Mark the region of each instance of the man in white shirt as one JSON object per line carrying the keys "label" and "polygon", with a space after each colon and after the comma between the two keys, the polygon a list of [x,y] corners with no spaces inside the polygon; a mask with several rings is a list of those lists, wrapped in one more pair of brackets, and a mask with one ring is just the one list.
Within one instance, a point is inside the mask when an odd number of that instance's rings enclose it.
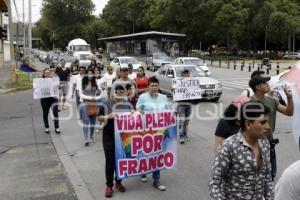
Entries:
{"label": "man in white shirt", "polygon": [[138,75],[134,72],[133,71],[133,65],[132,64],[128,64],[128,77],[132,80],[134,80],[137,76]]}
{"label": "man in white shirt", "polygon": [[103,82],[106,83],[107,89],[107,95],[109,99],[110,97],[110,96],[112,85],[112,81],[115,77],[116,75],[114,71],[113,73],[113,68],[110,66],[107,67],[107,71],[104,75],[103,78]]}
{"label": "man in white shirt", "polygon": [[275,200],[296,200],[300,198],[300,160],[298,160],[285,169],[275,188]]}
{"label": "man in white shirt", "polygon": [[84,66],[80,66],[79,69],[79,74],[74,76],[73,81],[73,85],[72,98],[74,97],[74,93],[75,93],[77,108],[79,108],[80,101],[79,98],[80,100],[79,92],[82,86],[82,79],[84,76],[86,72],[86,70]]}

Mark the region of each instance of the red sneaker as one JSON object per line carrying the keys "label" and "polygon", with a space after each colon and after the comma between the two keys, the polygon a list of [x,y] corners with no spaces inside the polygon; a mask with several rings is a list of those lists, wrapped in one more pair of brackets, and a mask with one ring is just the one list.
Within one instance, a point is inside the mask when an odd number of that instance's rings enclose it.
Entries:
{"label": "red sneaker", "polygon": [[105,193],[105,197],[109,198],[112,197],[113,193],[113,188],[110,186],[109,185],[106,189]]}
{"label": "red sneaker", "polygon": [[120,192],[125,192],[126,190],[126,189],[121,182],[115,184],[116,189]]}

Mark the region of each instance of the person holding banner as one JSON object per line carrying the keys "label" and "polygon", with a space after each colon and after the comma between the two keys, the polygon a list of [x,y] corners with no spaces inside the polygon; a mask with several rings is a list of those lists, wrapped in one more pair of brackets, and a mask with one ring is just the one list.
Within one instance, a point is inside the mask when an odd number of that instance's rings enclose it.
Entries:
{"label": "person holding banner", "polygon": [[[98,119],[101,123],[105,123],[103,129],[103,146],[106,160],[105,165],[106,183],[107,187],[105,191],[105,197],[112,197],[113,193],[113,189],[114,183],[113,185],[114,174],[116,170],[115,155],[115,129],[114,124],[117,113],[124,112],[128,112],[132,111],[133,107],[129,102],[125,100],[126,94],[124,87],[121,85],[114,85],[114,88],[112,88],[112,98],[107,100],[104,104],[100,105],[99,110]],[[116,183],[115,188],[121,192],[125,192],[126,190],[122,183],[122,180],[115,179]]]}
{"label": "person holding banner", "polygon": [[254,93],[254,95],[250,98],[253,100],[259,101],[270,108],[271,112],[269,113],[270,123],[270,130],[268,136],[269,141],[271,146],[270,151],[272,170],[272,178],[274,179],[276,175],[277,169],[275,146],[275,145],[279,143],[279,140],[274,138],[273,135],[275,129],[276,119],[276,111],[278,111],[283,114],[287,116],[293,116],[294,108],[292,93],[291,91],[286,85],[282,87],[287,98],[287,105],[285,106],[281,104],[275,99],[274,98],[267,95],[266,94],[270,91],[270,87],[268,83],[270,79],[270,77],[259,75],[251,78],[249,82],[249,86],[250,86]]}
{"label": "person holding banner", "polygon": [[102,97],[102,92],[97,86],[94,74],[92,70],[88,70],[87,72],[87,76],[83,77],[82,82],[82,87],[80,91],[80,97],[81,101],[80,112],[81,119],[83,123],[83,130],[85,142],[85,146],[89,146],[90,141],[91,142],[95,143],[94,136],[94,132],[96,121],[97,113],[99,102],[99,101]]}
{"label": "person holding banner", "polygon": [[[56,97],[47,97],[45,98],[41,98],[41,100],[40,100],[43,112],[43,118],[45,129],[45,133],[48,134],[50,133],[49,128],[48,115],[51,108],[54,118],[54,122],[55,132],[56,134],[60,134],[61,132],[59,128],[59,124],[58,107],[58,101]],[[51,73],[50,69],[46,68],[43,71],[43,78],[51,78]]]}
{"label": "person holding banner", "polygon": [[[184,144],[185,141],[189,141],[190,140],[187,134],[189,122],[189,118],[191,114],[191,105],[190,103],[186,103],[182,101],[178,101],[177,104],[177,113],[178,123],[177,125],[181,144]],[[190,77],[190,73],[188,69],[184,69],[181,73],[181,77],[185,78]]]}
{"label": "person holding banner", "polygon": [[[148,87],[148,92],[144,93],[139,96],[138,101],[136,107],[137,110],[142,112],[153,111],[160,111],[164,110],[169,109],[168,103],[167,96],[159,93],[159,80],[154,76],[149,78]],[[159,190],[161,191],[165,191],[166,187],[160,183],[160,171],[158,170],[152,173],[153,182],[153,186]],[[141,181],[143,182],[147,182],[147,178],[145,174],[141,176]]]}

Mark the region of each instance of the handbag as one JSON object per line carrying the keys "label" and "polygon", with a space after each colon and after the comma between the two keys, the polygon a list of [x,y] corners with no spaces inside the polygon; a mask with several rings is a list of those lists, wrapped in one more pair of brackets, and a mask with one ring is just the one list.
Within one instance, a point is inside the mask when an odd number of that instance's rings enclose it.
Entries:
{"label": "handbag", "polygon": [[97,115],[98,111],[98,107],[96,101],[88,101],[86,106],[86,110],[87,114],[89,117],[93,117]]}
{"label": "handbag", "polygon": [[[95,100],[90,100],[87,102],[86,109],[87,114],[89,117],[93,117],[97,116],[98,112],[98,108],[97,101]],[[97,92],[99,91],[96,91],[95,94],[95,96],[97,96]]]}

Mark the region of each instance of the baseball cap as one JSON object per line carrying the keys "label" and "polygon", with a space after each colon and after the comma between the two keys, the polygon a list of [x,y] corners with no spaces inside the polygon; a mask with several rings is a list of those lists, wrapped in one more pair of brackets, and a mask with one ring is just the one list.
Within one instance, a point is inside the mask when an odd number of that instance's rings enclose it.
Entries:
{"label": "baseball cap", "polygon": [[123,69],[128,69],[128,65],[124,63],[120,65],[120,69],[122,70]]}
{"label": "baseball cap", "polygon": [[259,75],[257,75],[252,78],[251,79],[249,82],[249,86],[252,88],[255,88],[257,84],[258,86],[259,84],[268,82],[271,78],[267,76]]}

